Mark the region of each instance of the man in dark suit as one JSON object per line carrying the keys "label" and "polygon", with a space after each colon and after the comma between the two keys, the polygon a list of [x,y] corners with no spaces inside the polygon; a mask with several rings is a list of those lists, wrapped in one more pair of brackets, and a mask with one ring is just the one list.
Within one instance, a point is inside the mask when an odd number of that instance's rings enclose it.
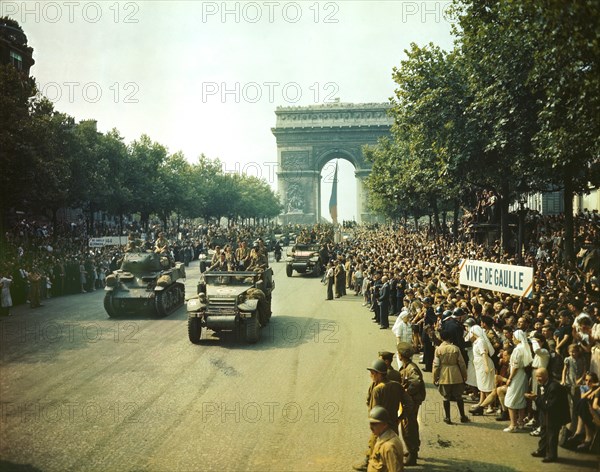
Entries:
{"label": "man in dark suit", "polygon": [[535,457],[543,457],[542,462],[548,463],[557,461],[558,438],[561,427],[570,421],[569,407],[567,393],[566,389],[553,379],[549,378],[547,369],[543,368],[539,368],[534,372],[538,383],[538,392],[525,394],[526,398],[535,400],[538,408],[541,431],[538,449],[531,454]]}
{"label": "man in dark suit", "polygon": [[389,321],[388,314],[389,316],[390,298],[390,285],[387,276],[383,276],[381,280],[382,284],[380,291],[378,302],[379,302],[380,329],[385,329],[389,328]]}

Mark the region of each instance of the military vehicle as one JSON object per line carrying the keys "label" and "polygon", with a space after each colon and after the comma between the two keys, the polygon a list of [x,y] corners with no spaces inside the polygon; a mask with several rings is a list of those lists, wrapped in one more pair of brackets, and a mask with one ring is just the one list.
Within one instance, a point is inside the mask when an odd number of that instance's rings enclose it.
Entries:
{"label": "military vehicle", "polygon": [[320,257],[319,250],[320,248],[318,244],[303,244],[297,243],[287,252],[286,269],[286,276],[291,277],[294,270],[302,274],[313,274],[317,276],[321,275],[323,270],[323,262]]}
{"label": "military vehicle", "polygon": [[198,287],[198,295],[187,302],[188,320],[188,336],[190,341],[195,344],[199,344],[203,329],[210,329],[217,332],[225,330],[234,331],[240,334],[249,343],[256,343],[260,337],[260,328],[268,323],[271,317],[271,298],[274,288],[273,273],[271,268],[258,271],[234,271],[230,272],[212,271],[207,271],[202,274]]}
{"label": "military vehicle", "polygon": [[107,276],[104,303],[104,308],[110,317],[116,317],[126,315],[146,314],[156,316],[166,316],[182,306],[185,300],[185,287],[181,280],[186,278],[184,263],[176,263],[173,267],[167,257],[150,251],[144,252],[125,252],[119,269]]}

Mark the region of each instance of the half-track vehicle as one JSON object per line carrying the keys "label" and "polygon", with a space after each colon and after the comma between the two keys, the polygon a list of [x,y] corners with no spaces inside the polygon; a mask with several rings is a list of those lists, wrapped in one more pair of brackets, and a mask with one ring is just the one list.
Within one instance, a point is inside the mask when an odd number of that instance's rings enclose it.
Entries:
{"label": "half-track vehicle", "polygon": [[116,317],[126,315],[140,315],[165,316],[171,313],[184,304],[185,298],[185,285],[180,281],[186,277],[184,263],[175,263],[173,267],[167,257],[150,251],[142,252],[125,252],[119,269],[107,276],[104,301],[104,308],[110,317]]}
{"label": "half-track vehicle", "polygon": [[297,243],[287,252],[286,267],[286,274],[289,278],[293,275],[293,271],[303,274],[312,274],[318,276],[322,274],[323,268],[323,263],[319,252],[320,248],[318,244],[303,244]]}
{"label": "half-track vehicle", "polygon": [[239,333],[249,343],[256,343],[260,337],[260,328],[268,323],[271,317],[271,301],[274,288],[273,273],[271,267],[258,271],[207,271],[202,274],[198,287],[198,296],[187,300],[188,322],[188,336],[191,343],[200,344],[202,330],[210,329],[217,332],[222,331],[233,331]]}

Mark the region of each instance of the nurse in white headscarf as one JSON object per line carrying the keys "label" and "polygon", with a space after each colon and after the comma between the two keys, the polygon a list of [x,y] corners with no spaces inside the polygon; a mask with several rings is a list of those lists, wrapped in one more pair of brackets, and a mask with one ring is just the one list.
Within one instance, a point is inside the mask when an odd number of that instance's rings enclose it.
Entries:
{"label": "nurse in white headscarf", "polygon": [[505,400],[505,406],[509,409],[510,425],[502,431],[506,432],[515,432],[519,429],[523,429],[524,423],[526,403],[525,395],[528,385],[528,378],[524,368],[532,364],[532,353],[525,333],[521,330],[516,330],[513,334],[513,338],[515,346],[510,358],[510,373],[507,382],[507,390]]}
{"label": "nurse in white headscarf", "polygon": [[403,342],[408,343],[412,345],[412,330],[411,325],[408,320],[409,320],[410,314],[407,308],[403,308],[392,328],[392,331],[395,335],[397,339],[397,343]]}
{"label": "nurse in white headscarf", "polygon": [[481,415],[485,412],[481,405],[485,399],[495,388],[495,367],[491,357],[494,353],[494,349],[485,332],[480,325],[475,325],[470,328],[469,332],[471,337],[473,353],[473,361],[477,383],[477,387],[480,393],[480,397],[479,404],[470,410],[471,414],[477,415]]}

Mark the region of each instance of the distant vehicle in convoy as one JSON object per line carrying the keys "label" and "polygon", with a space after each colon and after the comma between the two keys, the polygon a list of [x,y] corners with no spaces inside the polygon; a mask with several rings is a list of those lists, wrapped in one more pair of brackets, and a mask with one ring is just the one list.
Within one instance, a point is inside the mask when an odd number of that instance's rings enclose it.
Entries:
{"label": "distant vehicle in convoy", "polygon": [[198,295],[187,302],[188,320],[188,336],[191,343],[200,344],[202,330],[210,329],[216,331],[233,331],[238,333],[249,343],[256,343],[260,337],[260,329],[268,323],[271,317],[271,308],[272,292],[274,288],[273,273],[271,267],[260,271],[235,271],[229,272],[207,271],[202,274],[198,287]]}
{"label": "distant vehicle in convoy", "polygon": [[181,280],[186,278],[184,263],[180,262],[172,266],[167,257],[150,251],[144,252],[125,252],[119,268],[107,276],[104,301],[104,307],[109,317],[115,317],[127,315],[140,315],[167,316],[185,303],[185,287]]}
{"label": "distant vehicle in convoy", "polygon": [[287,252],[286,269],[286,274],[289,278],[293,275],[293,271],[303,274],[311,274],[318,276],[322,274],[323,264],[319,252],[320,248],[318,244],[296,244]]}

